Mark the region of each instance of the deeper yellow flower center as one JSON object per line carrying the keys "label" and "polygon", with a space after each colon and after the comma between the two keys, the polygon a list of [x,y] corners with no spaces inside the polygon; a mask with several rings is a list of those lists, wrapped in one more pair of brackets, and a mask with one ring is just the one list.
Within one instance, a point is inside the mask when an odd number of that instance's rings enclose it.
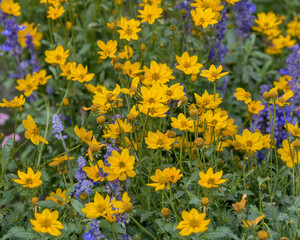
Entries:
{"label": "deeper yellow flower center", "polygon": [[219,74],[217,71],[213,71],[211,74],[212,77],[217,78]]}
{"label": "deeper yellow flower center", "polygon": [[114,96],[114,94],[112,93],[107,93],[106,98],[108,99],[106,100],[111,100]]}
{"label": "deeper yellow flower center", "polygon": [[132,29],[128,27],[125,29],[126,36],[127,35],[132,35]]}
{"label": "deeper yellow flower center", "polygon": [[35,127],[32,131],[33,135],[40,135],[40,128],[39,127]]}
{"label": "deeper yellow flower center", "polygon": [[120,168],[125,168],[126,164],[124,162],[120,162],[119,165]]}
{"label": "deeper yellow flower center", "polygon": [[152,75],[152,79],[155,81],[159,80],[160,79],[160,75],[157,73],[153,73]]}
{"label": "deeper yellow flower center", "polygon": [[212,125],[215,125],[219,122],[215,119],[213,119],[211,122]]}
{"label": "deeper yellow flower center", "polygon": [[63,58],[59,55],[56,55],[55,57],[56,61],[59,61]]}
{"label": "deeper yellow flower center", "polygon": [[248,147],[252,147],[253,144],[252,141],[248,140],[246,143]]}
{"label": "deeper yellow flower center", "polygon": [[25,180],[26,184],[32,184],[33,183],[33,179],[32,178],[28,178]]}
{"label": "deeper yellow flower center", "polygon": [[157,141],[157,145],[161,145],[160,146],[164,145],[164,143],[163,139],[158,139]]}
{"label": "deeper yellow flower center", "polygon": [[255,106],[254,108],[253,106],[251,109],[252,112],[255,112],[256,110]]}
{"label": "deeper yellow flower center", "polygon": [[79,77],[81,79],[83,79],[85,76],[85,74],[80,74]]}
{"label": "deeper yellow flower center", "polygon": [[251,94],[248,92],[247,91],[244,95],[245,98],[247,99],[251,97]]}
{"label": "deeper yellow flower center", "polygon": [[207,183],[210,184],[215,184],[215,180],[212,178],[208,178]]}
{"label": "deeper yellow flower center", "polygon": [[151,103],[155,103],[155,102],[154,98],[150,97],[152,98],[149,98],[148,102]]}
{"label": "deeper yellow flower center", "polygon": [[187,123],[185,122],[181,122],[181,127],[183,128],[187,127]]}
{"label": "deeper yellow flower center", "polygon": [[171,96],[172,95],[172,91],[171,90],[167,90],[166,93],[167,96]]}
{"label": "deeper yellow flower center", "polygon": [[26,87],[28,91],[32,90],[33,88],[32,84],[27,84]]}
{"label": "deeper yellow flower center", "polygon": [[40,225],[45,228],[47,228],[51,226],[52,224],[52,223],[51,219],[47,218],[45,218],[40,221]]}
{"label": "deeper yellow flower center", "polygon": [[185,62],[184,64],[184,68],[190,68],[191,66],[192,65],[188,62]]}
{"label": "deeper yellow flower center", "polygon": [[199,227],[200,224],[199,223],[197,219],[193,218],[191,219],[190,219],[189,223],[190,227],[194,228]]}

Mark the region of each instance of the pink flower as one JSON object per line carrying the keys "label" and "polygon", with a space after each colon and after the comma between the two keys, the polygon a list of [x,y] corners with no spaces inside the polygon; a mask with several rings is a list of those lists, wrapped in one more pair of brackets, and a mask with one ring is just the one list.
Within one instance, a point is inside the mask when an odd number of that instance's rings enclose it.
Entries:
{"label": "pink flower", "polygon": [[2,113],[0,113],[0,126],[5,124],[6,121],[10,118],[9,115]]}
{"label": "pink flower", "polygon": [[[2,144],[2,148],[10,137],[11,138],[13,139],[14,135],[13,133],[9,135],[4,137]],[[15,142],[19,141],[21,138],[19,134],[16,134],[15,137]]]}

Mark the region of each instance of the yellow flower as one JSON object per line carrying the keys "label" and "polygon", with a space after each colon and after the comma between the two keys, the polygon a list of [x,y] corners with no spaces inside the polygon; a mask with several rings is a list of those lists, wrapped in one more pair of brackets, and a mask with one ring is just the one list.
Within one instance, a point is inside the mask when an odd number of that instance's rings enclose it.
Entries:
{"label": "yellow flower", "polygon": [[251,94],[250,92],[246,92],[243,88],[236,88],[236,93],[235,91],[234,95],[237,99],[239,101],[244,101],[246,105],[247,104],[251,102]]}
{"label": "yellow flower", "polygon": [[35,174],[32,169],[32,168],[29,167],[27,170],[27,173],[21,172],[19,169],[17,173],[19,178],[20,179],[11,179],[15,182],[22,185],[22,187],[27,188],[35,188],[41,185],[42,183],[41,176],[41,172],[39,171],[38,170]]}
{"label": "yellow flower", "polygon": [[47,72],[46,74],[46,70],[42,69],[43,70],[39,70],[41,71],[37,73],[38,72],[34,72],[32,77],[37,83],[41,85],[45,85],[46,84],[48,80],[52,78],[52,76],[46,76]]}
{"label": "yellow flower", "polygon": [[236,141],[241,145],[241,149],[251,153],[251,152],[255,152],[262,149],[263,147],[263,142],[261,133],[258,132],[252,133],[247,129],[244,129],[243,132],[242,136],[240,135],[236,135]]}
{"label": "yellow flower", "polygon": [[171,124],[172,127],[178,129],[182,131],[189,130],[190,132],[194,132],[194,121],[192,119],[188,118],[186,118],[184,114],[180,113],[178,116],[178,118],[172,117],[171,118],[172,123]]}
{"label": "yellow flower", "polygon": [[24,91],[24,95],[27,97],[31,95],[33,91],[38,89],[38,83],[28,72],[25,79],[18,79],[17,82],[18,86],[15,88],[19,91]]}
{"label": "yellow flower", "polygon": [[18,31],[18,42],[19,42],[21,46],[25,48],[27,46],[26,41],[26,37],[28,34],[32,36],[32,42],[36,48],[39,48],[41,44],[40,45],[40,41],[43,37],[43,34],[39,32],[38,31],[37,26],[36,28],[35,23],[31,23],[25,22],[21,25],[25,26],[25,29]]}
{"label": "yellow flower", "polygon": [[[52,159],[52,163],[51,161],[48,165],[52,167],[55,167],[56,166],[60,174],[66,174],[67,170],[64,164],[67,159],[67,157],[65,153],[64,155],[60,156],[57,157]],[[69,160],[73,160],[75,158],[73,157],[69,157]]]}
{"label": "yellow flower", "polygon": [[195,10],[191,10],[191,14],[194,22],[195,24],[195,26],[201,26],[204,28],[205,28],[209,25],[210,25],[214,24],[218,22],[215,18],[215,14],[216,15],[212,10],[211,8],[206,9],[200,8],[196,8],[196,12]]}
{"label": "yellow flower", "polygon": [[200,75],[203,77],[207,78],[209,81],[214,82],[218,79],[219,79],[224,76],[228,74],[230,72],[225,72],[221,73],[222,71],[222,65],[221,65],[217,68],[213,65],[211,65],[209,69],[210,70],[203,70]]}
{"label": "yellow flower", "polygon": [[228,116],[226,113],[226,115],[222,115],[222,112],[215,113],[211,110],[209,110],[201,117],[203,117],[203,121],[202,119],[203,123],[205,118],[207,126],[213,127],[217,130],[225,128],[227,124],[227,120]]}
{"label": "yellow flower", "polygon": [[[101,89],[101,91],[96,91],[94,96],[93,99],[93,104],[94,104],[99,107],[100,107],[108,103],[109,104],[120,102],[121,102],[121,99],[118,97],[121,91],[121,89],[119,85],[117,83],[116,86],[114,90],[113,91],[107,90],[105,86],[104,85]],[[113,107],[116,107],[114,104]]]}
{"label": "yellow flower", "polygon": [[196,93],[194,93],[194,95],[196,99],[196,104],[201,108],[210,109],[214,109],[218,107],[222,102],[222,98],[219,97],[219,94],[211,95],[210,96],[206,90],[205,89],[205,93],[201,96],[200,96]]}
{"label": "yellow flower", "polygon": [[145,141],[148,146],[148,148],[153,149],[164,148],[165,150],[169,150],[171,149],[171,145],[174,143],[175,139],[173,138],[169,138],[162,133],[161,133],[158,129],[156,133],[154,132],[149,131],[148,134],[148,135],[145,139]]}
{"label": "yellow flower", "polygon": [[173,71],[173,70],[166,65],[168,64],[163,64],[155,62],[156,61],[151,61],[150,66],[150,70],[148,67],[144,66],[143,69],[145,73],[145,79],[143,80],[143,84],[147,86],[151,86],[157,83],[159,84],[163,84],[169,82],[169,80],[174,79],[176,78],[173,75],[172,77]]}
{"label": "yellow flower", "polygon": [[139,10],[137,11],[141,14],[136,17],[142,18],[141,22],[147,22],[147,20],[149,24],[153,24],[157,18],[160,18],[163,11],[161,8],[156,5],[152,5],[146,4],[143,10]]}
{"label": "yellow flower", "polygon": [[277,87],[278,90],[282,90],[285,93],[290,90],[290,86],[288,82],[292,80],[292,77],[291,77],[287,75],[283,75],[285,76],[281,76],[278,82],[273,82],[274,86]]}
{"label": "yellow flower", "polygon": [[89,156],[90,160],[93,161],[93,154],[99,152],[101,147],[106,146],[106,144],[102,144],[96,140],[95,136],[94,135],[92,141],[89,141],[88,144],[89,146],[88,153],[85,155]]}
{"label": "yellow flower", "polygon": [[297,151],[297,153],[294,149],[294,146],[292,142],[290,146],[289,147],[289,143],[287,139],[284,139],[282,143],[282,148],[279,148],[277,151],[277,152],[280,156],[282,161],[286,162],[286,164],[289,168],[293,167],[294,163],[300,163],[300,151]]}
{"label": "yellow flower", "polygon": [[120,210],[116,210],[120,213],[126,212],[130,212],[132,210],[133,204],[131,202],[131,198],[129,197],[127,192],[124,192],[122,196],[122,200],[120,201],[113,200],[113,207],[117,209],[119,209]]}
{"label": "yellow flower", "polygon": [[222,129],[222,131],[221,135],[226,137],[227,136],[232,136],[236,134],[237,132],[237,127],[239,126],[235,125],[234,124],[234,119],[232,118],[228,119],[227,122],[226,127]]}
{"label": "yellow flower", "polygon": [[4,13],[15,16],[20,16],[21,14],[20,8],[21,10],[21,8],[19,3],[16,3],[12,0],[2,0],[2,2],[0,4],[0,8],[3,12]]}
{"label": "yellow flower", "polygon": [[112,155],[107,160],[110,165],[109,167],[104,167],[104,172],[108,173],[107,179],[108,181],[112,181],[118,178],[121,181],[126,180],[127,176],[132,178],[136,176],[136,174],[134,170],[135,156],[129,155],[129,151],[127,148],[123,150],[122,151],[120,155],[117,151],[113,150]]}
{"label": "yellow flower", "polygon": [[92,80],[93,79],[95,74],[93,73],[86,73],[88,72],[88,68],[86,65],[84,68],[82,64],[79,64],[77,67],[73,65],[70,66],[71,76],[73,81],[78,81],[82,83],[84,82],[88,82]]}
{"label": "yellow flower", "polygon": [[213,172],[213,168],[209,168],[206,174],[202,171],[199,174],[200,179],[198,182],[199,185],[206,188],[215,188],[219,185],[227,181],[229,179],[221,179],[222,175],[223,175],[223,171],[222,170],[218,172],[214,173]]}
{"label": "yellow flower", "polygon": [[148,183],[147,186],[155,187],[155,191],[157,191],[162,190],[166,188],[166,189],[170,189],[170,182],[169,177],[166,175],[167,174],[159,169],[156,169],[155,174],[150,177],[151,180],[155,182],[156,183]]}
{"label": "yellow flower", "polygon": [[124,64],[122,69],[124,74],[128,75],[129,77],[134,78],[138,75],[137,74],[142,72],[144,71],[140,69],[141,65],[140,62],[136,62],[132,64],[131,63],[130,61],[126,61]]}
{"label": "yellow flower", "polygon": [[249,228],[253,226],[257,226],[258,225],[260,221],[264,219],[265,215],[262,215],[258,217],[254,220],[251,220],[250,222],[243,219],[242,220],[243,225],[241,225],[247,228]]}
{"label": "yellow flower", "polygon": [[101,55],[100,56],[99,58],[102,59],[106,59],[108,57],[112,58],[116,57],[115,54],[117,50],[117,41],[115,40],[109,40],[106,45],[103,41],[99,40],[97,42],[98,47],[103,51],[96,52]]}
{"label": "yellow flower", "polygon": [[132,78],[134,79],[132,80],[130,88],[126,89],[128,88],[123,88],[122,87],[121,92],[129,95],[132,96],[136,94],[137,94],[138,86],[140,80],[139,77],[134,77],[136,78]]}
{"label": "yellow flower", "polygon": [[100,160],[96,163],[98,164],[93,165],[90,161],[90,167],[84,167],[82,168],[85,173],[86,173],[89,178],[93,180],[93,182],[97,182],[99,181],[103,182],[105,179],[103,175],[104,174],[102,168],[103,170],[104,164],[102,160]]}
{"label": "yellow flower", "polygon": [[195,3],[190,3],[191,7],[207,9],[210,8],[212,9],[213,13],[215,13],[215,17],[213,17],[217,20],[219,18],[220,14],[219,12],[220,12],[224,9],[224,5],[223,7],[221,0],[195,0]]}
{"label": "yellow flower", "polygon": [[258,26],[254,26],[253,29],[254,30],[260,32],[264,34],[269,35],[272,30],[277,28],[277,24],[278,26],[281,22],[276,15],[272,12],[268,12],[267,14],[263,12],[259,13],[258,13],[257,17],[258,18],[253,21],[258,24]]}
{"label": "yellow flower", "polygon": [[293,21],[289,22],[287,25],[287,33],[293,36],[298,37],[299,40],[300,38],[300,22],[298,18],[300,18],[296,16]]}
{"label": "yellow flower", "polygon": [[93,131],[91,131],[87,132],[84,127],[82,127],[79,129],[77,125],[76,125],[74,129],[76,135],[80,138],[82,142],[87,143],[90,141],[93,135]]}
{"label": "yellow flower", "polygon": [[[66,195],[65,197],[67,190],[62,191],[62,190],[63,189],[59,188],[55,190],[57,191],[55,192],[51,192],[49,197],[46,197],[46,200],[51,200],[60,205],[64,205],[64,202],[63,202],[57,198],[56,197],[56,196],[62,199],[62,200],[68,203],[70,201],[68,200],[66,201]],[[69,199],[72,197],[68,196]]]}
{"label": "yellow flower", "polygon": [[232,5],[235,5],[235,3],[240,1],[242,0],[225,0],[226,2]]}
{"label": "yellow flower", "polygon": [[27,130],[24,135],[26,139],[30,139],[33,144],[38,145],[40,141],[46,144],[48,144],[48,141],[46,140],[41,136],[40,135],[40,129],[35,123],[33,119],[29,114],[27,117],[27,119],[22,120],[22,123],[25,129]]}
{"label": "yellow flower", "polygon": [[296,40],[291,39],[291,37],[292,36],[288,35],[285,37],[282,35],[281,34],[278,38],[274,38],[272,41],[272,45],[273,44],[275,48],[280,49],[287,47],[292,47],[296,42]]}
{"label": "yellow flower", "polygon": [[300,127],[299,129],[298,124],[297,122],[294,127],[292,124],[288,123],[288,132],[289,132],[295,137],[299,137],[300,139]]}
{"label": "yellow flower", "polygon": [[285,106],[286,105],[290,105],[290,103],[286,101],[289,99],[293,96],[293,91],[291,90],[287,91],[282,97],[278,98],[275,103],[281,107]]}
{"label": "yellow flower", "polygon": [[46,57],[45,60],[46,62],[55,66],[58,64],[59,65],[64,64],[69,56],[69,50],[68,48],[65,52],[64,49],[60,44],[59,46],[57,46],[55,50],[46,50],[45,53]]}
{"label": "yellow flower", "polygon": [[235,211],[239,213],[240,212],[244,210],[245,208],[245,207],[247,200],[246,201],[247,194],[243,194],[241,201],[237,202],[233,204],[232,205]]}
{"label": "yellow flower", "polygon": [[30,222],[33,226],[33,230],[36,232],[45,233],[43,234],[48,233],[53,236],[57,236],[61,235],[60,229],[64,229],[63,225],[62,224],[58,219],[59,215],[58,211],[56,210],[52,212],[51,213],[49,209],[45,209],[41,212],[43,213],[35,213],[34,215],[36,220],[32,219],[30,219]]}
{"label": "yellow flower", "polygon": [[157,117],[165,117],[167,116],[166,113],[169,109],[169,107],[165,105],[160,103],[161,104],[153,105],[154,106],[146,105],[139,105],[139,107],[140,111],[146,115],[150,115],[149,116],[154,118]]}
{"label": "yellow flower", "polygon": [[133,47],[131,47],[127,45],[125,45],[124,48],[124,50],[119,53],[118,56],[119,58],[124,59],[130,59],[132,56],[134,52],[132,48]]}
{"label": "yellow flower", "polygon": [[133,19],[129,20],[128,19],[123,17],[117,25],[123,30],[118,30],[118,31],[120,34],[120,39],[125,39],[128,41],[132,40],[130,39],[137,40],[138,38],[137,32],[141,31],[141,28],[139,28],[140,24],[140,21],[136,20]]}
{"label": "yellow flower", "polygon": [[108,28],[112,31],[115,29],[115,23],[113,22],[107,22],[106,24]]}
{"label": "yellow flower", "polygon": [[176,169],[175,167],[169,168],[170,167],[166,168],[163,171],[168,178],[170,183],[175,184],[178,180],[179,182],[180,178],[184,175],[182,174],[180,174],[180,169]]}
{"label": "yellow flower", "polygon": [[117,120],[113,123],[115,124],[110,124],[105,128],[103,136],[105,138],[110,138],[115,139],[120,136],[119,135],[128,133],[132,132],[132,128],[131,124],[127,123],[127,119],[126,118],[123,122],[121,119],[115,119]]}
{"label": "yellow flower", "polygon": [[71,70],[71,66],[72,68],[76,68],[76,62],[67,62],[66,64],[62,64],[61,63],[60,68],[62,72],[61,71],[60,75],[65,77],[68,79],[66,80],[71,80],[72,76]]}
{"label": "yellow flower", "polygon": [[100,216],[104,217],[107,214],[111,212],[112,212],[112,203],[110,203],[110,198],[108,194],[105,199],[97,192],[96,191],[94,198],[94,202],[92,202],[85,204],[85,207],[80,210],[85,214],[87,218],[92,219],[98,218]]}
{"label": "yellow flower", "polygon": [[192,56],[190,57],[188,52],[184,52],[181,57],[180,57],[176,55],[176,59],[179,65],[176,66],[176,68],[188,75],[193,74],[197,74],[200,72],[200,68],[204,67],[203,66],[201,63],[197,63],[198,58],[197,55]]}
{"label": "yellow flower", "polygon": [[182,216],[183,220],[179,222],[178,227],[177,225],[176,229],[180,229],[182,230],[178,233],[182,236],[188,236],[194,233],[196,234],[201,232],[201,233],[206,231],[210,222],[210,221],[208,218],[207,220],[205,219],[206,215],[205,213],[200,213],[194,208],[192,208],[190,212],[188,212],[184,210],[182,212]]}
{"label": "yellow flower", "polygon": [[248,111],[253,114],[257,114],[265,108],[265,106],[263,105],[261,105],[261,101],[252,101],[246,106],[248,107]]}
{"label": "yellow flower", "polygon": [[162,88],[154,86],[150,88],[144,86],[142,87],[141,88],[141,96],[143,100],[141,103],[145,106],[152,107],[158,106],[160,104],[164,102],[162,98],[163,94],[162,93]]}
{"label": "yellow flower", "polygon": [[2,99],[3,103],[0,103],[0,107],[14,108],[18,108],[22,106],[25,102],[25,99],[23,95],[18,96],[14,97],[14,99],[10,101],[8,101],[4,98]]}
{"label": "yellow flower", "polygon": [[59,4],[54,4],[53,6],[49,6],[49,8],[47,12],[47,18],[51,18],[51,19],[55,20],[62,16],[65,12],[66,11],[64,7]]}
{"label": "yellow flower", "polygon": [[169,87],[166,85],[162,85],[163,91],[164,96],[163,97],[164,101],[167,102],[172,99],[174,100],[178,100],[185,95],[184,88],[184,86],[179,83],[175,83],[177,84],[174,84]]}

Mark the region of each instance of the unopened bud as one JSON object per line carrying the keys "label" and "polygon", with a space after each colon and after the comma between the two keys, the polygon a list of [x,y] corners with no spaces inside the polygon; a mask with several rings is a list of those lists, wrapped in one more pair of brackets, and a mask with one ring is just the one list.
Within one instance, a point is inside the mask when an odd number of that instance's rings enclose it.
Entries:
{"label": "unopened bud", "polygon": [[196,138],[194,141],[194,144],[198,147],[202,146],[203,144],[203,139],[199,137],[200,138]]}
{"label": "unopened bud", "polygon": [[164,217],[168,217],[170,213],[170,212],[169,208],[163,208],[161,211],[161,215]]}
{"label": "unopened bud", "polygon": [[168,134],[168,138],[175,138],[176,136],[176,132],[172,131],[169,131]]}
{"label": "unopened bud", "polygon": [[105,123],[106,119],[105,116],[101,115],[97,117],[96,121],[98,124],[102,124]]}
{"label": "unopened bud", "polygon": [[143,42],[141,45],[141,49],[140,47],[141,51],[145,51],[147,48],[145,44]]}
{"label": "unopened bud", "polygon": [[206,197],[202,197],[204,198],[200,198],[202,199],[200,200],[202,205],[205,207],[209,204],[209,199]]}
{"label": "unopened bud", "polygon": [[197,74],[192,74],[191,77],[191,81],[194,82],[197,80]]}
{"label": "unopened bud", "polygon": [[69,106],[69,100],[66,98],[64,98],[63,103],[64,106]]}
{"label": "unopened bud", "polygon": [[127,113],[127,118],[129,122],[133,122],[135,119],[136,118],[134,114],[130,113],[128,115]]}

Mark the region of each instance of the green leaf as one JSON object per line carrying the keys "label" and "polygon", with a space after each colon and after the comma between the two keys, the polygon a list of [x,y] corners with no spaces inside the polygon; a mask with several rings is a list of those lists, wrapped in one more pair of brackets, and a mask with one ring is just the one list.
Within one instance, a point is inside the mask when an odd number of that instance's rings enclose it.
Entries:
{"label": "green leaf", "polygon": [[187,192],[187,194],[189,198],[190,199],[189,204],[192,204],[196,206],[200,206],[200,200],[197,195],[192,192]]}
{"label": "green leaf", "polygon": [[115,222],[112,224],[112,225],[114,229],[117,233],[126,234],[125,230],[121,227],[121,225]]}
{"label": "green leaf", "polygon": [[9,157],[12,150],[13,144],[13,138],[9,138],[3,148],[1,154],[1,158],[2,174],[3,174],[6,169],[9,162]]}
{"label": "green leaf", "polygon": [[257,179],[260,187],[262,184],[263,183],[264,183],[266,179],[265,178],[261,178],[260,175]]}
{"label": "green leaf", "polygon": [[[9,230],[8,234],[12,235],[11,236],[19,238],[28,240],[31,239],[35,239],[35,233],[31,232],[27,232],[24,228],[20,227],[13,227]],[[13,239],[12,237],[11,239]]]}
{"label": "green leaf", "polygon": [[149,217],[153,215],[153,212],[148,211],[144,211],[141,215],[140,223],[141,221],[141,223],[148,219]]}
{"label": "green leaf", "polygon": [[206,239],[210,240],[211,238],[212,240],[224,238],[226,237],[226,240],[234,239],[238,240],[239,238],[234,234],[233,233],[229,227],[217,227],[216,229],[211,232],[206,233]]}
{"label": "green leaf", "polygon": [[75,199],[71,199],[70,202],[71,204],[77,212],[83,215],[82,211],[80,210],[85,207],[84,206],[84,205],[77,200]]}
{"label": "green leaf", "polygon": [[57,204],[53,201],[52,200],[48,200],[46,201],[42,201],[38,202],[39,207],[44,208],[52,208],[56,207]]}

